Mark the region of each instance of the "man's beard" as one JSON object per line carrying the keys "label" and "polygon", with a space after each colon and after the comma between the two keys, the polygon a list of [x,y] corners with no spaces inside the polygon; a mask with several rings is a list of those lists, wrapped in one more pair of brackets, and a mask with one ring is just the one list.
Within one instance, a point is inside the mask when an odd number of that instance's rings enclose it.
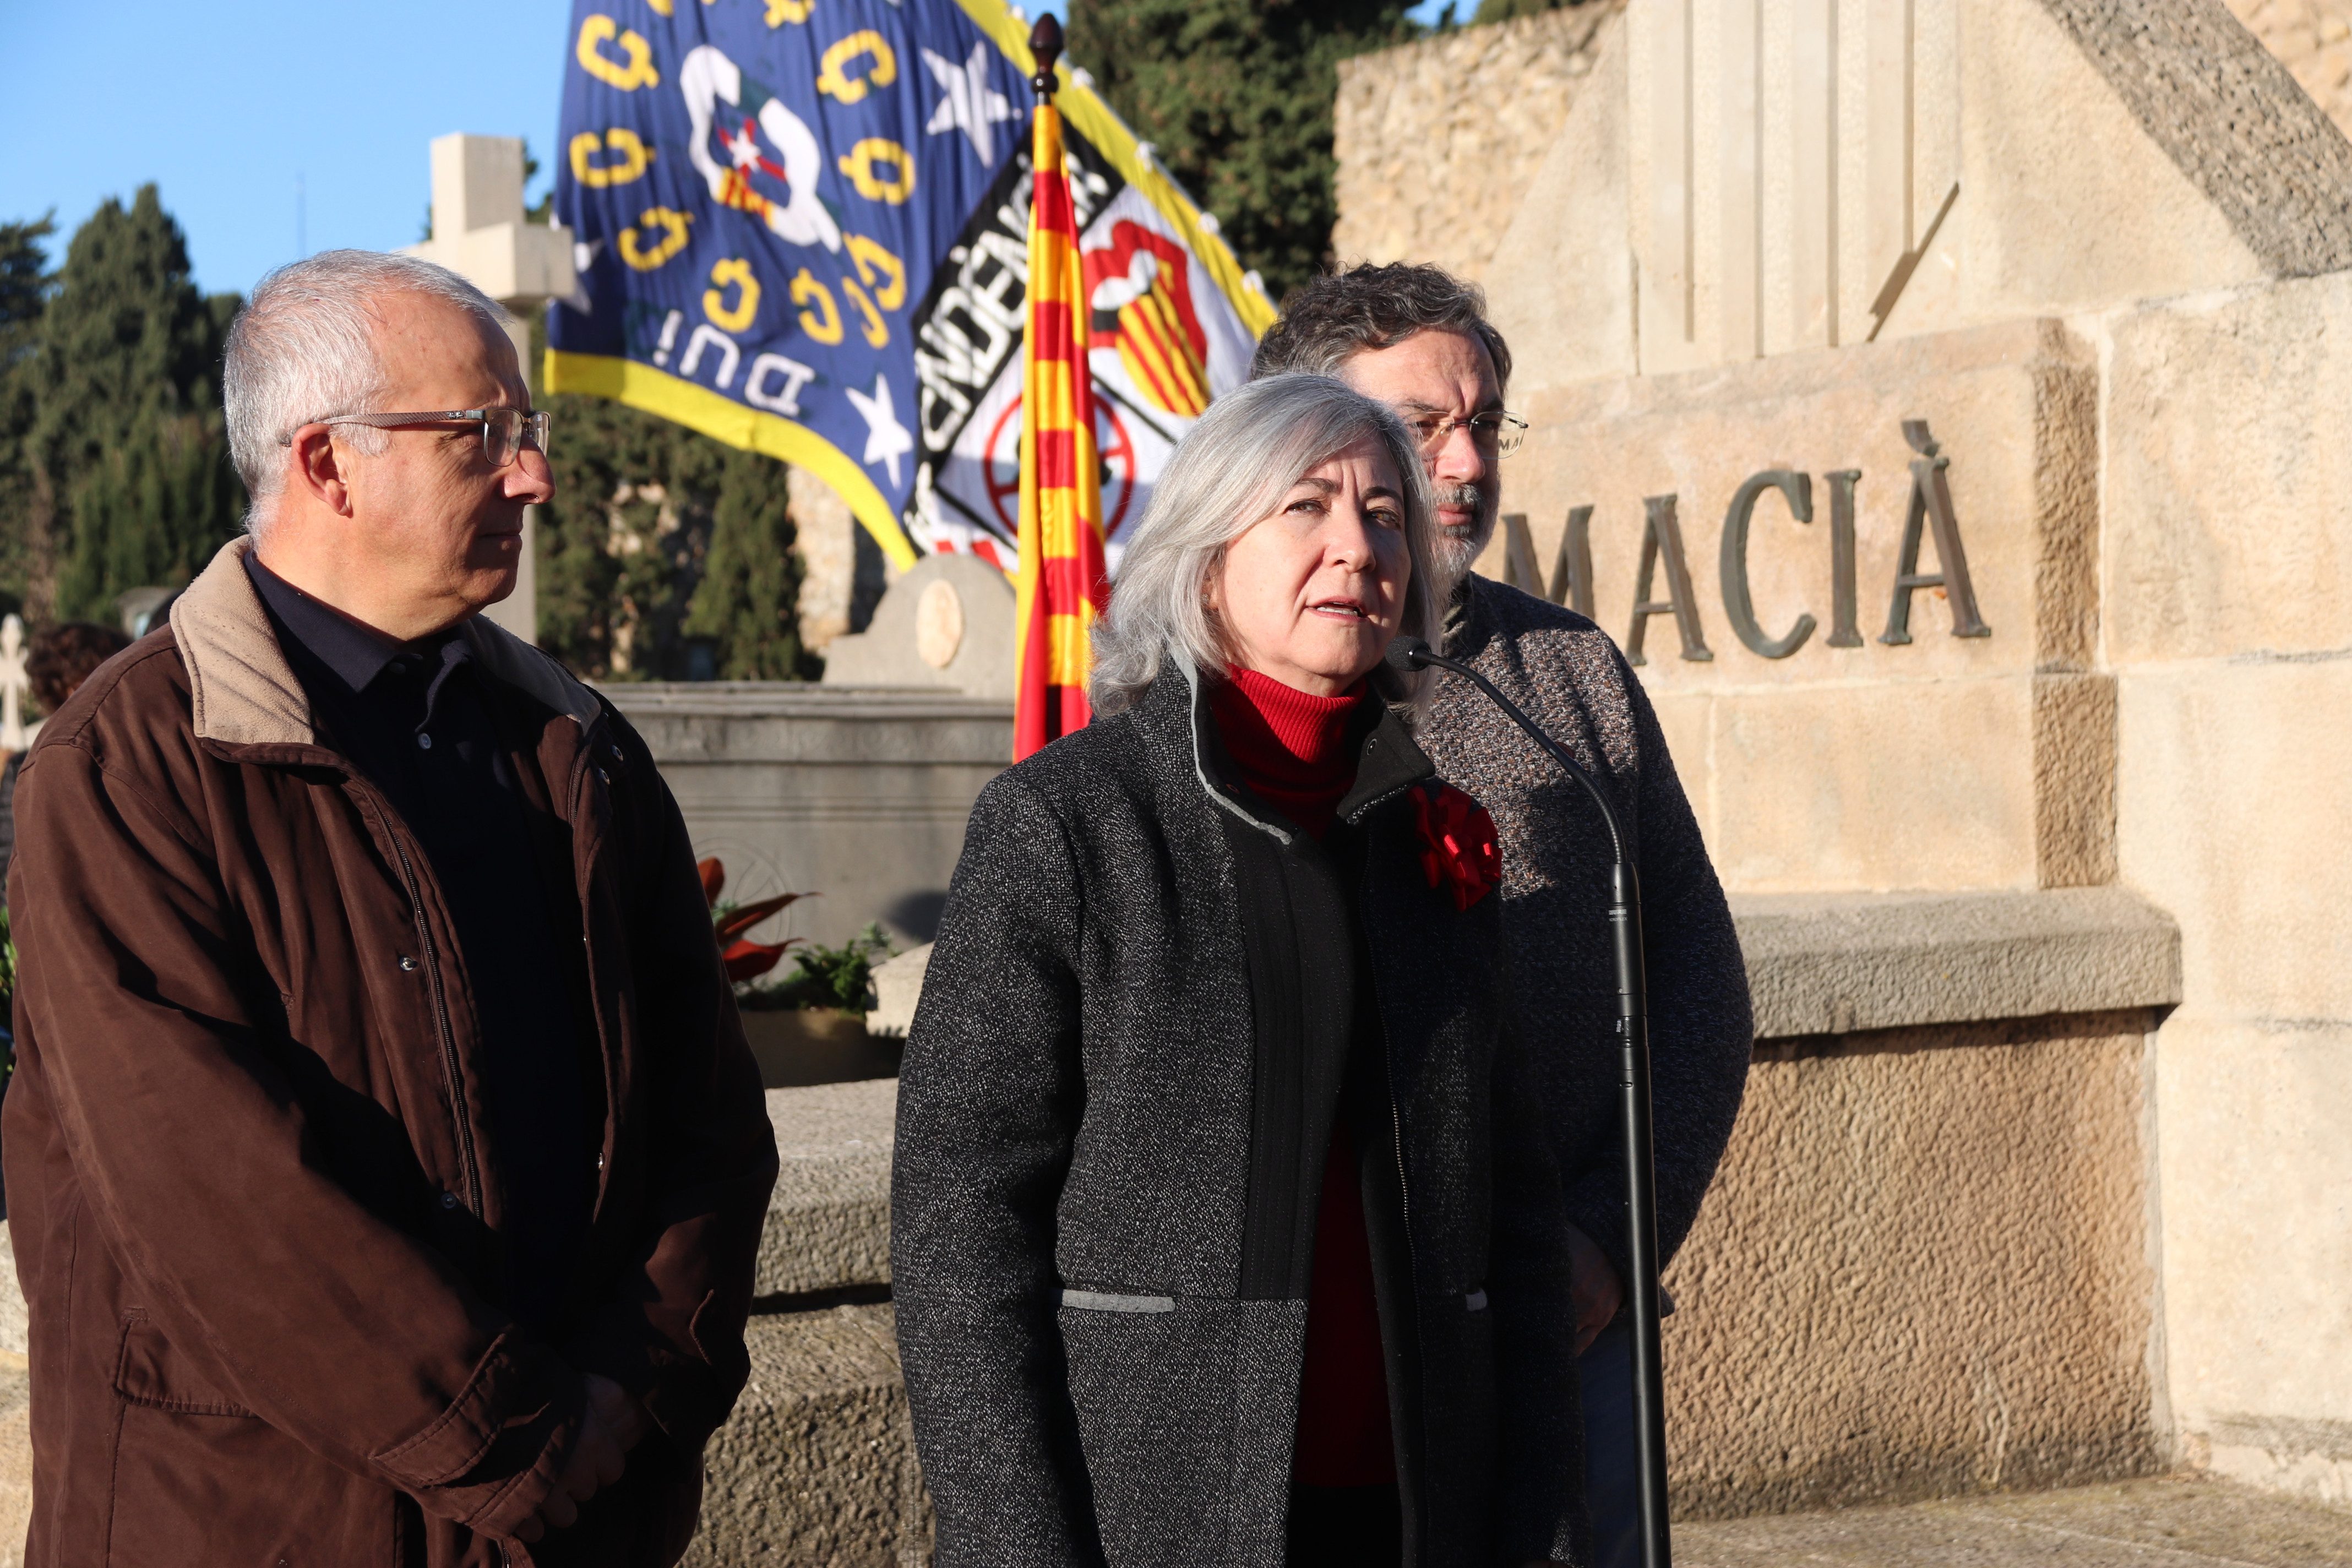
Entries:
{"label": "man's beard", "polygon": [[1478,485],[1433,486],[1433,519],[1437,507],[1451,505],[1469,509],[1476,521],[1465,533],[1438,523],[1432,530],[1433,563],[1448,592],[1466,576],[1489,541],[1495,526],[1496,508]]}

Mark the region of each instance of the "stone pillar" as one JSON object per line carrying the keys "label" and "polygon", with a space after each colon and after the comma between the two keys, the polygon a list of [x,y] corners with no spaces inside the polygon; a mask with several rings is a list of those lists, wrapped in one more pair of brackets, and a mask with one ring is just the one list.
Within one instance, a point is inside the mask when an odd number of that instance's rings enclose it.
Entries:
{"label": "stone pillar", "polygon": [[[523,207],[524,145],[520,139],[450,134],[431,142],[433,237],[403,252],[448,268],[483,289],[506,309],[505,325],[527,376],[532,372],[529,315],[576,287],[571,233],[562,226],[529,224]],[[514,594],[487,613],[491,619],[529,642],[536,642],[535,508],[526,510],[521,562]]]}

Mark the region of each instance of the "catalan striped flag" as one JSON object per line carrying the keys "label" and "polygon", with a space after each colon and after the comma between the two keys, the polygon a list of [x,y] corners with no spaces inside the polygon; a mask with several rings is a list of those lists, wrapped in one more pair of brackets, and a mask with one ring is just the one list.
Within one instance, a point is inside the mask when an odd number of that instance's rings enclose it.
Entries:
{"label": "catalan striped flag", "polygon": [[1020,468],[1014,761],[1088,722],[1092,624],[1103,608],[1108,589],[1094,406],[1087,360],[1087,302],[1076,219],[1066,167],[1059,112],[1049,96],[1040,96],[1034,126],[1034,190],[1027,237],[1029,271]]}

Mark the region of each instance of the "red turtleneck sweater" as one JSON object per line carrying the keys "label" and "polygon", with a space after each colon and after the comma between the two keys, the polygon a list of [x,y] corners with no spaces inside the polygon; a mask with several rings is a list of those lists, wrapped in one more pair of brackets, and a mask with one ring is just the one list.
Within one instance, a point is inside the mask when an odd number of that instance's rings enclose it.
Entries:
{"label": "red turtleneck sweater", "polygon": [[[1334,1125],[1319,1202],[1294,1462],[1294,1479],[1310,1486],[1351,1487],[1393,1482],[1396,1478],[1381,1339],[1359,1168],[1344,1118]],[[1346,746],[1347,721],[1363,699],[1361,684],[1339,698],[1317,698],[1249,669],[1238,668],[1211,694],[1211,707],[1227,750],[1250,788],[1320,842],[1334,820],[1336,807],[1354,783],[1356,761]]]}

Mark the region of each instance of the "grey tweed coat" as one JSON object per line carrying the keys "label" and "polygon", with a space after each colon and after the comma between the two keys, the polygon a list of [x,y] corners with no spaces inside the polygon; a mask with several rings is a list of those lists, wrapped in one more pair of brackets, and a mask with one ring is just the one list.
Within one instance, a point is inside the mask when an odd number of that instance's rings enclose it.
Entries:
{"label": "grey tweed coat", "polygon": [[[1749,993],[1735,928],[1654,711],[1633,672],[1610,637],[1585,616],[1475,574],[1466,580],[1447,623],[1446,651],[1494,681],[1610,788],[1637,847],[1649,993],[1660,1255],[1670,1259],[1689,1231],[1728,1140],[1743,1095],[1753,1044]],[[1553,1144],[1573,1221],[1628,1272],[1614,1037],[1615,984],[1606,913],[1610,857],[1605,832],[1584,793],[1466,681],[1443,677],[1416,737],[1445,779],[1486,805],[1496,820],[1503,855],[1503,921],[1513,1017],[1546,1096]]]}
{"label": "grey tweed coat", "polygon": [[[1138,706],[1055,743],[991,783],[975,806],[903,1061],[894,1172],[893,1266],[898,1333],[923,1470],[938,1509],[940,1568],[1234,1564],[1282,1568],[1309,1271],[1279,1257],[1318,1189],[1286,1185],[1289,1208],[1265,1206],[1268,1075],[1251,956],[1264,963],[1263,889],[1287,885],[1296,904],[1315,887],[1258,857],[1322,852],[1231,781],[1199,681],[1183,667],[1167,668]],[[1387,1068],[1377,1121],[1353,1094],[1397,1439],[1407,1563],[1423,1568],[1583,1560],[1581,1468],[1559,1184],[1500,1005],[1496,898],[1462,910],[1425,881],[1410,791],[1433,771],[1392,713],[1366,740],[1335,838],[1357,847],[1352,898],[1363,958],[1318,958],[1367,979]],[[1275,1163],[1319,1173],[1336,1086],[1326,1077],[1319,1120]],[[1399,1279],[1383,1281],[1376,1185],[1393,1175]]]}

